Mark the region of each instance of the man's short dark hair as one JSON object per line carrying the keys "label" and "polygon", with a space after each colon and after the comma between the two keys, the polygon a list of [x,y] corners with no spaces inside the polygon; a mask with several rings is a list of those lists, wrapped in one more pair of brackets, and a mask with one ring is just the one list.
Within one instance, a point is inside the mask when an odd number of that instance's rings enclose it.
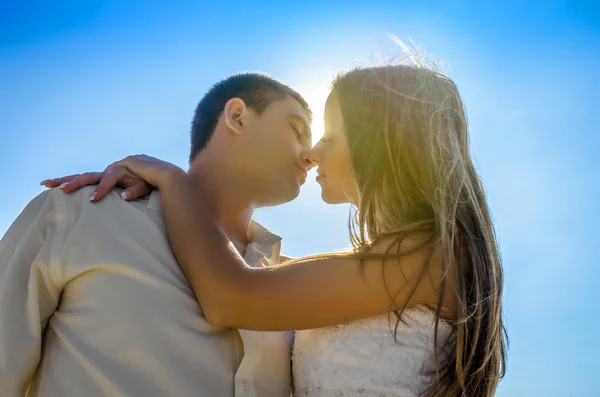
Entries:
{"label": "man's short dark hair", "polygon": [[307,103],[301,95],[287,86],[267,76],[257,73],[244,73],[234,75],[215,84],[203,97],[196,108],[191,130],[191,140],[190,163],[198,153],[206,146],[216,127],[219,118],[227,102],[233,98],[241,98],[248,107],[258,114],[262,113],[273,101],[285,99],[288,95],[298,101],[307,112],[310,120],[311,112]]}

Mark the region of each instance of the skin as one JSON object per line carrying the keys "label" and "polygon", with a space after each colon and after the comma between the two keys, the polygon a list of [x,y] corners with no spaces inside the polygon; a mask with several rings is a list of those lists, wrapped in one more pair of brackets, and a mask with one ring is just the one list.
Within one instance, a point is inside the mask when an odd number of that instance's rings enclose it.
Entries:
{"label": "skin", "polygon": [[309,154],[310,161],[318,166],[316,179],[322,190],[322,198],[326,203],[333,204],[350,202],[358,207],[359,202],[359,192],[351,163],[350,153],[344,127],[340,105],[336,93],[332,92],[328,98],[325,108],[325,123],[324,134],[320,141],[316,144]]}
{"label": "skin", "polygon": [[[311,147],[310,117],[302,106],[289,95],[282,99],[273,101],[260,115],[247,107],[243,100],[234,97],[226,103],[210,140],[205,148],[191,162],[187,175],[197,194],[221,228],[239,249],[242,254],[248,242],[247,232],[254,208],[284,203],[293,200],[298,194],[312,163],[306,159]],[[93,202],[100,201],[115,186],[125,188],[121,196],[127,200],[134,200],[149,193],[154,186],[159,186],[158,181],[182,170],[166,162],[145,180],[118,163],[113,163],[103,172],[93,172],[44,181],[42,185],[49,187],[59,187],[67,194],[87,185],[99,184],[89,199]],[[139,158],[151,159],[148,155]]]}
{"label": "skin", "polygon": [[[439,282],[441,278],[441,259],[439,251],[435,250],[432,257],[429,274],[418,282],[415,292],[409,299],[409,293],[418,281],[416,276],[429,253],[425,250],[420,250],[397,259],[369,259],[362,262],[356,258],[342,257],[294,262],[266,268],[252,268],[248,266],[213,214],[209,200],[205,203],[207,197],[215,197],[213,192],[173,165],[147,156],[131,156],[112,166],[135,175],[161,190],[161,197],[168,233],[173,250],[194,291],[208,321],[218,326],[267,331],[296,330],[316,328],[345,323],[389,312],[390,308],[410,307],[421,304],[433,308],[437,306]],[[325,114],[325,136],[306,157],[317,166],[323,199],[330,203],[351,202],[359,205],[359,194],[353,174],[339,104],[334,94],[328,101]],[[442,309],[442,317],[453,318],[455,309],[450,301]],[[390,247],[390,241],[381,241],[370,252],[383,253]],[[415,242],[405,238],[402,248],[410,248]]]}

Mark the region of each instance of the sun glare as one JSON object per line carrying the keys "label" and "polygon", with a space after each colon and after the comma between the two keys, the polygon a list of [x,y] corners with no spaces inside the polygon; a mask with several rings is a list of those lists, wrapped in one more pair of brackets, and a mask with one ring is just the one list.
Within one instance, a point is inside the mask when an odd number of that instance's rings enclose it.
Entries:
{"label": "sun glare", "polygon": [[324,130],[324,109],[326,100],[329,94],[329,88],[330,81],[324,80],[325,81],[315,82],[310,84],[300,84],[297,90],[303,96],[310,106],[313,113],[313,118],[311,127],[312,129],[312,141],[313,145],[323,136]]}

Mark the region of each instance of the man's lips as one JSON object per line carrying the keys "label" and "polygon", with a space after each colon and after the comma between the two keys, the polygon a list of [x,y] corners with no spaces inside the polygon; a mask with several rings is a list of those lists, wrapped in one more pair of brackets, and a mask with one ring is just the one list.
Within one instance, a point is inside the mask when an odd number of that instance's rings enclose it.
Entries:
{"label": "man's lips", "polygon": [[307,170],[303,167],[301,167],[297,165],[296,166],[301,172],[304,180],[305,179],[306,181],[307,175]]}

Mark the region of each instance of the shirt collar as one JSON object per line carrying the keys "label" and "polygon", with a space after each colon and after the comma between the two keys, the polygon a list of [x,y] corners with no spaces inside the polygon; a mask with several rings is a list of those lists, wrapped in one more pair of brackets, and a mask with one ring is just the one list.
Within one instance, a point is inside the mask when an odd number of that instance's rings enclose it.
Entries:
{"label": "shirt collar", "polygon": [[252,220],[249,226],[248,233],[249,243],[246,249],[246,253],[244,257],[247,264],[251,266],[260,266],[261,259],[264,258],[269,266],[275,265],[279,263],[279,259],[281,247],[281,237],[275,234],[257,222]]}
{"label": "shirt collar", "polygon": [[162,211],[159,192],[157,190],[153,190],[150,195],[148,201],[147,208],[151,210],[162,212]]}

